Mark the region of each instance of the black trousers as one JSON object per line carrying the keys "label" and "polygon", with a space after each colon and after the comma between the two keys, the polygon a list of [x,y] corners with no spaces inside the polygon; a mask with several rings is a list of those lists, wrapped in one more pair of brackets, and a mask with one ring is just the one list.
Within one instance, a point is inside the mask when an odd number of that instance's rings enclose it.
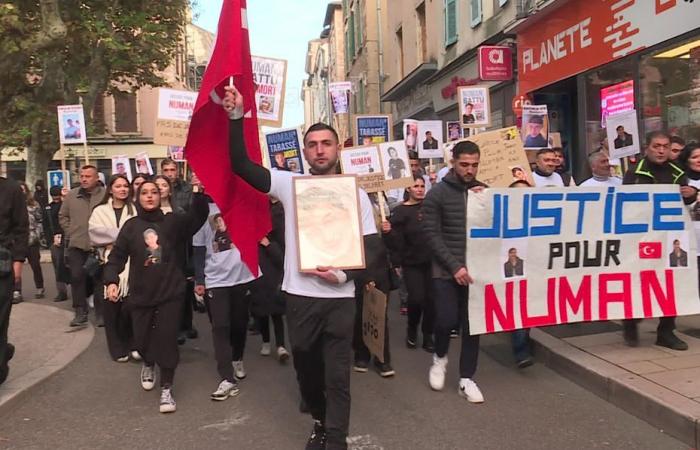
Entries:
{"label": "black trousers", "polygon": [[238,286],[208,289],[205,295],[205,302],[211,324],[215,357],[217,364],[217,370],[221,378],[231,382],[235,381],[232,365],[232,361],[242,360],[247,336],[247,326],[249,318],[249,298],[247,294],[249,283]]}
{"label": "black trousers", "polygon": [[11,308],[12,308],[12,291],[14,282],[12,274],[6,276],[0,277],[0,384],[5,381],[8,371],[6,364],[6,361],[8,349],[8,332]]}
{"label": "black trousers", "polygon": [[[365,344],[363,338],[362,326],[363,304],[363,290],[357,288],[355,298],[356,304],[353,337],[352,346],[353,344],[354,356],[356,361],[360,361],[369,362],[372,356],[368,348]],[[388,314],[388,300],[387,303],[387,307],[385,310],[385,316],[388,319],[385,321],[384,334],[385,338],[384,343],[384,363],[390,364],[391,358],[389,339]]]}
{"label": "black trousers", "polygon": [[275,343],[276,347],[281,347],[285,346],[284,325],[283,315],[279,314],[260,316],[255,317],[263,342],[268,344],[270,341],[270,319],[272,320],[275,336]]}
{"label": "black trousers", "polygon": [[435,309],[433,297],[431,290],[432,281],[431,266],[430,264],[419,266],[404,266],[402,269],[408,295],[408,329],[416,330],[420,322],[423,336],[429,336],[434,333]]}
{"label": "black trousers", "polygon": [[191,330],[193,327],[193,311],[194,303],[196,300],[194,294],[194,281],[190,280],[187,280],[185,293],[184,298],[184,303],[182,303],[182,310],[180,326],[180,331],[185,332]]}
{"label": "black trousers", "polygon": [[461,328],[460,378],[473,378],[477,367],[479,348],[479,336],[470,336],[469,331],[468,312],[467,308],[468,288],[457,284],[454,280],[440,279],[433,279],[433,285],[435,300],[436,317],[434,334],[435,338],[435,352],[439,358],[447,355],[449,348],[451,329]]}
{"label": "black trousers", "polygon": [[[44,289],[44,280],[40,262],[40,246],[37,242],[37,244],[28,247],[27,259],[32,271],[35,287],[38,289]],[[21,286],[19,290],[21,291]]]}
{"label": "black trousers", "polygon": [[355,303],[352,298],[312,298],[287,294],[287,322],[297,378],[302,397],[314,418],[323,422],[327,432],[327,449],[346,449],[350,415],[350,383],[351,349]]}
{"label": "black trousers", "polygon": [[50,249],[57,289],[59,293],[66,293],[66,284],[70,282],[70,275],[64,259],[65,255],[65,250],[63,246],[51,245]]}
{"label": "black trousers", "polygon": [[[657,334],[659,336],[673,332],[675,329],[675,317],[660,317],[659,322],[657,328]],[[626,329],[634,329],[637,327],[637,323],[642,319],[630,319],[626,320],[623,320],[623,327]]]}
{"label": "black trousers", "polygon": [[131,318],[125,307],[125,303],[128,299],[119,301],[114,303],[105,299],[99,299],[103,303],[102,307],[104,322],[104,327],[108,348],[111,358],[115,360],[122,357],[127,356],[132,348],[132,341],[133,335]]}
{"label": "black trousers", "polygon": [[71,278],[71,295],[73,308],[87,312],[88,308],[87,297],[87,281],[88,276],[84,268],[84,265],[88,255],[88,252],[75,248],[69,248],[67,251],[67,257]]}

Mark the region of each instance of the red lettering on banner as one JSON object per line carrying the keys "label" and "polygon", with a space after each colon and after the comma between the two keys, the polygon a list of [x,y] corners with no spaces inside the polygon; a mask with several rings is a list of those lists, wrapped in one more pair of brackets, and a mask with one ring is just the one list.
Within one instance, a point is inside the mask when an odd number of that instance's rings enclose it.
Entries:
{"label": "red lettering on banner", "polygon": [[529,328],[549,325],[556,322],[555,293],[555,285],[556,279],[553,278],[548,280],[547,307],[547,314],[540,316],[529,316],[527,308],[527,284],[526,280],[521,280],[519,288],[520,300],[520,311],[523,328]]}
{"label": "red lettering on banner", "polygon": [[[505,312],[503,309],[492,284],[486,285],[485,290],[485,315],[487,332],[490,333],[496,331],[494,325],[494,317],[495,315],[502,329],[507,330],[511,330],[515,328],[513,301],[513,292],[514,282],[510,281],[505,284],[506,292],[506,301]],[[522,302],[523,295],[527,297],[527,281],[522,279],[520,289]]]}
{"label": "red lettering on banner", "polygon": [[[569,323],[567,306],[569,306],[573,314],[578,314],[581,309],[583,309],[583,321],[591,321],[591,275],[585,275],[582,280],[578,290],[575,295],[567,278],[563,277],[559,277],[559,301],[560,323]],[[553,290],[552,284],[550,280],[549,290]]]}
{"label": "red lettering on banner", "polygon": [[657,15],[676,6],[676,4],[677,0],[655,0],[655,10]]}
{"label": "red lettering on banner", "polygon": [[651,298],[651,291],[653,291],[656,300],[664,316],[677,316],[676,308],[674,280],[673,271],[669,269],[664,271],[665,279],[666,292],[663,291],[662,287],[657,275],[656,271],[650,270],[640,272],[642,298],[644,317],[653,317]]}
{"label": "red lettering on banner", "polygon": [[[624,315],[627,320],[633,318],[632,297],[631,278],[631,274],[627,273],[617,273],[613,274],[599,274],[599,320],[608,320],[608,303],[617,302],[622,302],[624,309]],[[610,282],[619,282],[621,281],[623,285],[621,292],[611,292],[607,289]]]}

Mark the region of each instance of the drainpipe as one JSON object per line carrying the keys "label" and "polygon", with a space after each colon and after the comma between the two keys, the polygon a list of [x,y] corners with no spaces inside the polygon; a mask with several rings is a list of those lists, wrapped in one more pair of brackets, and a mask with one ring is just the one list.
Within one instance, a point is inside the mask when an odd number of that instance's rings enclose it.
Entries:
{"label": "drainpipe", "polygon": [[[383,51],[383,42],[382,25],[381,16],[382,12],[381,3],[382,0],[376,0],[377,7],[376,10],[377,15],[378,37],[379,68],[379,103],[380,113],[384,113],[384,106],[381,98],[383,95],[383,84],[385,77],[384,67],[383,60],[384,56]],[[394,130],[389,130],[392,132]]]}

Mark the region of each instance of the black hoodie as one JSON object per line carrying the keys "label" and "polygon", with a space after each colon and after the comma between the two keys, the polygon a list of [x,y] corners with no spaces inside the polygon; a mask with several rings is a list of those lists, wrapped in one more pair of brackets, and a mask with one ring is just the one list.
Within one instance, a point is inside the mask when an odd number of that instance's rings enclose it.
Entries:
{"label": "black hoodie", "polygon": [[206,198],[201,194],[193,194],[191,208],[185,213],[163,214],[161,210],[143,211],[140,207],[138,216],[126,222],[120,231],[104,270],[103,278],[106,285],[119,282],[119,274],[124,268],[126,262],[130,257],[129,284],[129,294],[128,303],[137,306],[148,307],[184,298],[186,280],[182,269],[185,257],[183,242],[190,240],[207,220],[209,210]]}

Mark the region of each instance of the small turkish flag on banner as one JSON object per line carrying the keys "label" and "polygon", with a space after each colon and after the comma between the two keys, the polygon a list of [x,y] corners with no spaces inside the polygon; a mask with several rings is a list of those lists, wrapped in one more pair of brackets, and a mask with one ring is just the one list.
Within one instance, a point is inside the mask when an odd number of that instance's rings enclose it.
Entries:
{"label": "small turkish flag on banner", "polygon": [[662,242],[639,242],[639,259],[662,259]]}
{"label": "small turkish flag on banner", "polygon": [[233,242],[240,251],[243,261],[254,274],[258,274],[258,242],[271,230],[268,197],[255,190],[232,172],[229,156],[229,118],[222,106],[224,88],[232,76],[245,101],[244,135],[249,158],[256,163],[261,164],[261,156],[251,57],[245,0],[224,0],[220,16],[214,49],[203,79],[190,124],[185,151],[186,158],[221,211]]}

